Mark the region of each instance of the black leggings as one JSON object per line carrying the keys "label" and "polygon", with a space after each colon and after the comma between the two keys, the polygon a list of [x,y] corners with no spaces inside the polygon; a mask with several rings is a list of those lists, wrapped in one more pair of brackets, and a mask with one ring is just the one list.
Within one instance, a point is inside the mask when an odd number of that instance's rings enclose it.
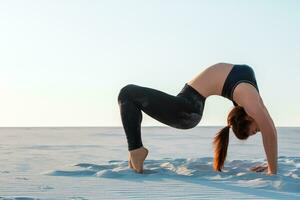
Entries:
{"label": "black leggings", "polygon": [[195,127],[201,120],[206,98],[189,85],[185,84],[182,90],[175,96],[163,92],[158,90],[133,84],[128,84],[120,90],[118,97],[118,102],[120,109],[121,119],[126,136],[128,145],[128,150],[133,150],[143,146],[141,138],[141,133],[142,111],[157,120],[172,127],[180,129],[187,129]]}

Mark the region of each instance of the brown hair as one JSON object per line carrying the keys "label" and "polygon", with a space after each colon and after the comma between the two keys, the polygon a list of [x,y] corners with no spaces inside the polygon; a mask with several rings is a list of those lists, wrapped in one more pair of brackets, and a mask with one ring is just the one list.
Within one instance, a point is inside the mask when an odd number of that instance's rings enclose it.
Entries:
{"label": "brown hair", "polygon": [[227,119],[227,126],[226,126],[219,131],[214,138],[213,144],[215,148],[214,149],[214,162],[213,167],[215,171],[221,171],[224,165],[226,158],[229,140],[229,132],[230,126],[238,139],[244,140],[248,138],[249,134],[248,135],[250,125],[252,121],[250,116],[248,116],[243,107],[239,106],[235,106],[229,113]]}

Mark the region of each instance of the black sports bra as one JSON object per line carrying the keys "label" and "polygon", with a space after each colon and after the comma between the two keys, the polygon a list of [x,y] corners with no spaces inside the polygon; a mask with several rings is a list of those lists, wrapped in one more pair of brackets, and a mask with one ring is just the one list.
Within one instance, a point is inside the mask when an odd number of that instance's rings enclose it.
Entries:
{"label": "black sports bra", "polygon": [[245,82],[249,83],[255,87],[259,94],[259,91],[256,80],[254,71],[253,70],[250,66],[243,64],[244,65],[240,65],[236,64],[238,65],[233,65],[233,66],[226,79],[224,83],[221,96],[227,98],[233,102],[234,106],[235,106],[239,105],[233,100],[233,92],[236,86],[240,83]]}

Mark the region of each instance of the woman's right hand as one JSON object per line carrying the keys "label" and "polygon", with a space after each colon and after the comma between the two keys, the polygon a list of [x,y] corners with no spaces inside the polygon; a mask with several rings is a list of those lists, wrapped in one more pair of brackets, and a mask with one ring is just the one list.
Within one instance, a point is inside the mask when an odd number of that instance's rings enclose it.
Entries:
{"label": "woman's right hand", "polygon": [[252,167],[251,166],[250,171],[257,172],[261,172],[268,171],[268,166],[269,165],[265,164],[260,165],[262,164],[255,166],[256,167]]}

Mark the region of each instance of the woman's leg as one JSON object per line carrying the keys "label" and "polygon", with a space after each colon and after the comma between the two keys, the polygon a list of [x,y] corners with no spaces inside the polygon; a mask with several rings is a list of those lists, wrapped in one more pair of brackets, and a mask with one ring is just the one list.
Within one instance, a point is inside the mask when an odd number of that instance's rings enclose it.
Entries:
{"label": "woman's leg", "polygon": [[174,96],[155,89],[140,86],[132,84],[129,84],[122,88],[118,96],[118,100],[122,122],[126,136],[128,144],[128,150],[130,151],[139,148],[143,146],[141,137],[141,133],[142,111],[157,120],[165,124],[175,128],[186,129],[191,128],[197,125],[200,120],[202,115],[202,111],[198,110],[194,103],[193,103],[183,96],[178,95]]}

